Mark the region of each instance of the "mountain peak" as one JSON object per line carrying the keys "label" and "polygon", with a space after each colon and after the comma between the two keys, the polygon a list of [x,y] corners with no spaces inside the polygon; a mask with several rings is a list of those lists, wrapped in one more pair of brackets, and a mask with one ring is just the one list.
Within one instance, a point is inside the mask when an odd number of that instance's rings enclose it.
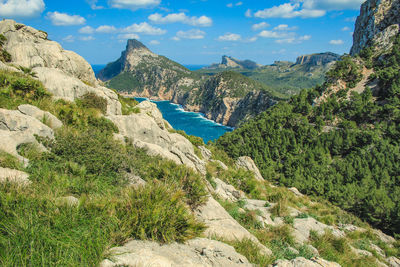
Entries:
{"label": "mountain peak", "polygon": [[139,41],[135,39],[129,39],[127,42],[126,51],[129,51],[137,49],[148,49],[144,44]]}

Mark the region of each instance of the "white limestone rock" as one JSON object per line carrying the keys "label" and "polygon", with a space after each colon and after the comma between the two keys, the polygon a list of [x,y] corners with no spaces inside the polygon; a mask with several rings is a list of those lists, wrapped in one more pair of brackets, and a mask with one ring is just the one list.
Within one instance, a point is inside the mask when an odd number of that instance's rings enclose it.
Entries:
{"label": "white limestone rock", "polygon": [[44,120],[48,122],[49,127],[53,129],[57,129],[63,126],[63,124],[59,119],[49,112],[43,111],[36,107],[28,104],[23,104],[25,105],[20,105],[18,108],[19,111],[24,114],[35,118],[41,121]]}
{"label": "white limestone rock", "polygon": [[237,167],[246,169],[247,170],[253,172],[256,179],[260,181],[264,181],[264,179],[261,174],[259,170],[254,162],[250,157],[244,156],[243,157],[239,157],[236,162]]}
{"label": "white limestone rock", "polygon": [[0,167],[0,183],[9,183],[16,184],[20,186],[27,186],[31,184],[31,181],[28,179],[29,175],[25,172],[7,168],[4,168]]}
{"label": "white limestone rock", "polygon": [[309,260],[306,259],[302,257],[299,257],[292,260],[279,260],[277,261],[272,265],[269,266],[276,267],[340,267],[339,263],[331,262],[327,261],[321,258],[313,258]]}

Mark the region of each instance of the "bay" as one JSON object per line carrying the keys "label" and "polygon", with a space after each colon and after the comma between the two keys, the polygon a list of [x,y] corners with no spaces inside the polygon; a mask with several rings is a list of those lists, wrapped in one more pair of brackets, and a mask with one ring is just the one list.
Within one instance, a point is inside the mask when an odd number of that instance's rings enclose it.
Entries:
{"label": "bay", "polygon": [[[183,109],[181,105],[175,104],[168,101],[151,101],[156,104],[165,119],[171,124],[173,128],[177,130],[181,130],[185,131],[188,135],[192,135],[200,137],[204,140],[205,144],[209,141],[213,141],[217,139],[225,133],[233,130],[233,128],[222,125],[210,120],[206,119],[203,114],[194,112],[188,112]],[[149,99],[143,98],[134,98],[139,102]]]}

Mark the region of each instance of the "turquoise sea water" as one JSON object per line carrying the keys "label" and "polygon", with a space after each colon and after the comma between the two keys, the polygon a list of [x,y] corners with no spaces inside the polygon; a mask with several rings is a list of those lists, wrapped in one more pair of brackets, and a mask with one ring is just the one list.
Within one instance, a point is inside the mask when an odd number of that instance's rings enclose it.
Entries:
{"label": "turquoise sea water", "polygon": [[[232,128],[219,124],[207,119],[200,113],[192,112],[188,112],[184,111],[181,105],[175,104],[168,101],[151,101],[156,103],[158,107],[162,113],[164,118],[172,125],[174,129],[180,130],[184,130],[187,134],[196,136],[201,137],[206,144],[209,140],[213,140],[217,139],[225,133],[233,130]],[[140,102],[148,99],[145,98],[135,98]]]}

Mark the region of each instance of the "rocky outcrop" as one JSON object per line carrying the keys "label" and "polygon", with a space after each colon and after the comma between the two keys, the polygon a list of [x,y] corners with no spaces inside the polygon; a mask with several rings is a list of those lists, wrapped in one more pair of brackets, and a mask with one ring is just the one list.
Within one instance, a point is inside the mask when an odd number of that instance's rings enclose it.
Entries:
{"label": "rocky outcrop", "polygon": [[297,58],[296,61],[295,65],[307,65],[311,67],[317,66],[321,66],[334,63],[335,62],[339,60],[340,60],[340,55],[334,53],[328,52],[324,53],[320,53],[307,55],[303,55]]}
{"label": "rocky outcrop", "polygon": [[189,241],[184,244],[179,244],[175,243],[166,245],[161,245],[155,242],[134,240],[127,243],[121,247],[112,248],[107,259],[100,263],[100,267],[135,266],[147,266],[162,267],[166,266],[173,267],[189,266],[198,267],[229,266],[235,267],[238,266],[252,266],[245,257],[237,253],[233,247],[217,241],[202,238],[198,238]]}
{"label": "rocky outcrop", "polygon": [[361,7],[360,16],[357,18],[356,25],[353,37],[353,45],[350,54],[354,56],[359,53],[364,48],[372,45],[376,46],[378,51],[382,52],[390,49],[392,45],[391,38],[399,33],[400,15],[400,0],[367,0]]}
{"label": "rocky outcrop", "polygon": [[204,234],[208,237],[212,238],[214,237],[218,237],[228,241],[243,240],[247,239],[250,240],[259,246],[262,253],[269,255],[273,253],[270,250],[261,244],[258,239],[249,232],[228,214],[228,212],[214,199],[211,196],[206,203],[206,204],[198,208],[195,212],[195,214],[198,219],[206,224],[207,228]]}
{"label": "rocky outcrop", "polygon": [[22,24],[18,24],[12,20],[4,20],[0,22],[0,33],[6,37],[3,48],[11,54],[11,61],[9,65],[3,64],[0,65],[1,69],[13,70],[18,71],[15,67],[22,67],[30,69],[44,85],[49,92],[57,99],[61,98],[70,101],[80,97],[89,92],[92,92],[106,99],[108,104],[107,110],[107,114],[121,114],[121,104],[119,103],[117,94],[111,90],[104,87],[99,86],[90,64],[77,54],[71,51],[64,50],[59,43],[47,39],[47,34],[43,32]]}
{"label": "rocky outcrop", "polygon": [[332,226],[329,226],[318,221],[311,217],[307,218],[296,218],[294,221],[293,226],[294,230],[293,235],[296,241],[301,244],[305,243],[308,239],[310,235],[310,231],[313,231],[320,235],[324,234],[326,230],[331,231],[334,236],[338,238],[344,237],[345,233],[338,229]]}
{"label": "rocky outcrop", "polygon": [[12,110],[0,109],[0,149],[10,154],[15,156],[27,164],[27,160],[18,154],[17,149],[21,144],[31,143],[39,145],[38,141],[36,140],[35,136],[52,139],[54,136],[53,130],[47,126],[37,119],[33,117],[26,115],[17,110]]}
{"label": "rocky outcrop", "polygon": [[245,169],[252,172],[253,173],[255,178],[260,181],[264,181],[264,179],[261,174],[258,168],[250,157],[246,156],[242,156],[237,159],[236,164],[237,167]]}
{"label": "rocky outcrop", "polygon": [[49,127],[53,129],[57,129],[63,126],[63,124],[59,119],[49,112],[40,110],[40,109],[34,106],[28,104],[24,104],[19,106],[18,109],[21,113],[35,118],[46,123]]}
{"label": "rocky outcrop", "polygon": [[28,186],[32,182],[28,179],[29,175],[27,173],[13,169],[5,168],[0,167],[0,183],[10,183],[15,184],[21,186]]}
{"label": "rocky outcrop", "polygon": [[276,267],[338,267],[342,266],[338,264],[334,262],[330,262],[320,258],[313,258],[309,260],[306,259],[302,257],[299,257],[292,260],[279,260],[272,265],[269,266]]}
{"label": "rocky outcrop", "polygon": [[235,58],[228,56],[225,55],[223,56],[220,64],[213,64],[210,66],[203,68],[206,69],[220,69],[235,68],[253,70],[263,66],[262,65],[250,60],[239,60]]}
{"label": "rocky outcrop", "polygon": [[[196,156],[192,143],[180,134],[175,133],[171,133],[165,128],[162,117],[155,104],[148,101],[145,101],[138,105],[138,107],[142,112],[138,114],[133,114],[126,116],[119,115],[107,116],[118,127],[120,135],[124,136],[131,140],[134,146],[146,149],[149,155],[158,155],[173,161],[178,164],[184,164],[189,167],[200,172],[200,173],[205,174],[205,162],[201,160]],[[141,107],[144,107],[142,111]]]}
{"label": "rocky outcrop", "polygon": [[217,195],[220,199],[227,201],[235,202],[245,197],[245,195],[243,191],[238,190],[231,185],[227,184],[218,178],[214,178],[215,184],[215,188],[212,192]]}

